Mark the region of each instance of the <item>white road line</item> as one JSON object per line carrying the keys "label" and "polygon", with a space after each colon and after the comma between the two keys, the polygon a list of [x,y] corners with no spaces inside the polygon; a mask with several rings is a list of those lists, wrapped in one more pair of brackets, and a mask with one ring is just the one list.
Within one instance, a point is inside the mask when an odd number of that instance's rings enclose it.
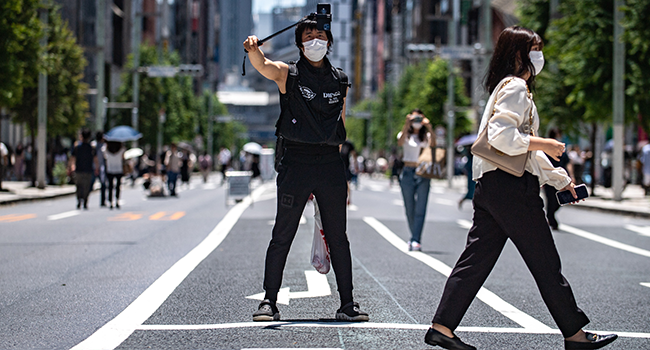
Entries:
{"label": "white road line", "polygon": [[[426,331],[431,325],[394,323],[379,323],[365,322],[361,323],[335,322],[301,321],[275,321],[273,322],[250,322],[215,324],[168,325],[154,325],[148,324],[140,325],[136,330],[153,331],[193,331],[244,328],[260,328],[271,327],[275,329],[286,327],[294,328],[347,328],[370,329],[388,329],[411,330],[419,330]],[[495,333],[528,334],[561,334],[560,330],[551,328],[543,329],[484,327],[466,327],[460,326],[454,332]],[[650,339],[650,333],[632,332],[603,331],[585,330],[592,333],[607,334],[615,333],[620,337]]]}
{"label": "white road line", "polygon": [[643,256],[650,257],[650,251],[639,248],[597,235],[586,231],[563,224],[559,224],[559,230],[574,234],[587,239],[619,249]]}
{"label": "white road line", "polygon": [[392,204],[398,206],[402,206],[403,208],[404,204],[404,203],[402,199],[397,199],[392,201]]}
{"label": "white road line", "polygon": [[[287,305],[289,305],[290,299],[307,298],[328,296],[331,295],[331,289],[326,275],[321,274],[317,271],[311,270],[306,270],[305,275],[308,287],[308,291],[290,292],[290,287],[281,288],[278,294],[277,303]],[[248,296],[245,298],[256,300],[264,300],[265,292],[261,292],[253,295]]]}
{"label": "white road line", "polygon": [[650,237],[650,227],[646,226],[638,226],[632,225],[628,224],[630,225],[625,225],[624,227],[629,230],[637,233],[644,236]]}
{"label": "white road line", "polygon": [[[296,348],[243,348],[240,350],[293,350]],[[344,349],[338,348],[299,348],[302,350],[342,350]]]}
{"label": "white road line", "polygon": [[276,185],[270,182],[269,185],[263,185],[258,188],[249,196],[232,208],[205,239],[191,251],[177,262],[150,286],[134,301],[118,315],[84,341],[75,346],[72,350],[90,349],[97,350],[105,349],[110,350],[115,349],[146,321],[162,304],[184,279],[224,240],[243,213],[252,202],[256,198],[268,188]]}
{"label": "white road line", "polygon": [[[551,330],[551,328],[516,308],[482,286],[477,295],[477,298],[505,316],[525,328],[537,332],[546,332]],[[393,232],[375,218],[371,217],[364,217],[364,221],[374,229],[382,236],[399,250],[426,264],[447,277],[451,274],[452,268],[440,261],[422,252],[411,252],[407,250],[407,244]]]}
{"label": "white road line", "polygon": [[650,283],[645,283],[643,282],[639,284],[642,284],[640,285],[650,288]]}
{"label": "white road line", "polygon": [[80,214],[82,212],[79,210],[72,210],[74,211],[70,211],[59,214],[51,215],[47,217],[47,220],[51,221],[58,220],[75,216]]}
{"label": "white road line", "polygon": [[348,210],[351,211],[358,211],[359,208],[357,208],[359,207],[353,204],[349,204],[348,206]]}

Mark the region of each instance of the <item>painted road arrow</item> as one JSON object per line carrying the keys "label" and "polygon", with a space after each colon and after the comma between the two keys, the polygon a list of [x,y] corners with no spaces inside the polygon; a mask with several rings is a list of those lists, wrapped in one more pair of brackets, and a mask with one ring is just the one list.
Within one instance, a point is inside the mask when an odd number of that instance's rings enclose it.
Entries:
{"label": "painted road arrow", "polygon": [[[290,287],[281,288],[278,294],[277,303],[287,305],[289,305],[290,299],[306,298],[327,296],[331,295],[331,289],[327,279],[327,276],[316,271],[310,270],[306,270],[305,273],[308,287],[308,291],[290,292]],[[264,300],[265,292],[260,293],[248,296],[245,298],[256,300]]]}

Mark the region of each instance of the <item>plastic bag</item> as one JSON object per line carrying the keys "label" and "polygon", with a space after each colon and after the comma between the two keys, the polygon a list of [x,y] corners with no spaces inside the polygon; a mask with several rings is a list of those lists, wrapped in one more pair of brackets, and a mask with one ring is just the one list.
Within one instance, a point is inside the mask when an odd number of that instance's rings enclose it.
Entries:
{"label": "plastic bag", "polygon": [[321,215],[316,200],[313,200],[315,210],[314,219],[315,223],[314,228],[314,232],[311,255],[311,264],[320,274],[327,274],[330,269],[330,255],[328,246],[323,232]]}

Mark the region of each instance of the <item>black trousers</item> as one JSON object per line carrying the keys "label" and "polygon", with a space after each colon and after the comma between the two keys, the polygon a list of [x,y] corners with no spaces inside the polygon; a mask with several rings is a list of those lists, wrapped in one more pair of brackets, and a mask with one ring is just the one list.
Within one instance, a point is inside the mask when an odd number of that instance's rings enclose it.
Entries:
{"label": "black trousers", "polygon": [[266,256],[264,286],[266,298],[275,301],[282,282],[283,272],[291,245],[295,237],[304,208],[312,192],[316,198],[321,214],[324,234],[329,246],[331,262],[335,274],[342,305],[352,301],[352,276],[350,247],[346,232],[347,216],[346,202],[347,198],[347,184],[343,163],[338,152],[319,155],[305,155],[286,150],[278,170],[277,185],[277,212],[271,239]]}
{"label": "black trousers", "polygon": [[121,179],[123,175],[124,174],[113,174],[107,173],[106,176],[107,176],[108,186],[108,198],[109,204],[110,202],[112,206],[113,200],[113,188],[115,188],[115,192],[116,204],[120,197]]}
{"label": "black trousers", "polygon": [[473,225],[469,232],[466,248],[461,255],[446,283],[444,291],[433,321],[454,330],[459,324],[465,313],[494,266],[508,238],[512,240],[534,278],[544,301],[557,325],[565,338],[573,335],[590,321],[577,306],[571,287],[562,274],[560,258],[543,210],[543,202],[539,195],[539,183],[537,177],[527,172],[520,179],[498,169],[484,174],[477,182],[474,200],[474,212]]}

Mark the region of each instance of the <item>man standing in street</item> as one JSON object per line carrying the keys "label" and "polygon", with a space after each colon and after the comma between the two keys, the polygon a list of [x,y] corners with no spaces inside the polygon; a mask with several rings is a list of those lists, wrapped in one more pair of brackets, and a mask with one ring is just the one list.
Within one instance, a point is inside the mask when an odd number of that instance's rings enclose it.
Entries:
{"label": "man standing in street", "polygon": [[301,20],[295,29],[295,44],[299,48],[300,60],[288,63],[266,59],[259,47],[257,36],[249,36],[243,45],[253,66],[266,78],[275,82],[281,94],[280,102],[281,112],[276,128],[276,134],[279,138],[276,153],[278,153],[277,202],[276,217],[271,239],[266,255],[264,284],[265,298],[253,315],[253,321],[271,321],[281,319],[276,303],[288,254],[297,231],[304,208],[310,195],[314,194],[322,211],[323,231],[330,250],[331,261],[336,277],[341,304],[335,315],[338,321],[368,321],[368,314],[360,310],[359,305],[353,300],[352,269],[350,249],[346,231],[347,219],[346,205],[347,193],[347,183],[343,161],[339,153],[339,146],[346,140],[345,125],[345,99],[348,87],[347,76],[340,70],[332,66],[326,56],[333,42],[332,33],[328,30],[319,30],[315,19],[308,16]]}
{"label": "man standing in street", "polygon": [[91,132],[84,129],[81,134],[81,141],[73,150],[70,159],[69,164],[71,171],[75,172],[75,180],[77,192],[76,192],[78,201],[77,206],[78,210],[83,203],[84,209],[88,209],[87,203],[92,184],[93,172],[96,176],[99,175],[99,163],[94,149],[90,144]]}

